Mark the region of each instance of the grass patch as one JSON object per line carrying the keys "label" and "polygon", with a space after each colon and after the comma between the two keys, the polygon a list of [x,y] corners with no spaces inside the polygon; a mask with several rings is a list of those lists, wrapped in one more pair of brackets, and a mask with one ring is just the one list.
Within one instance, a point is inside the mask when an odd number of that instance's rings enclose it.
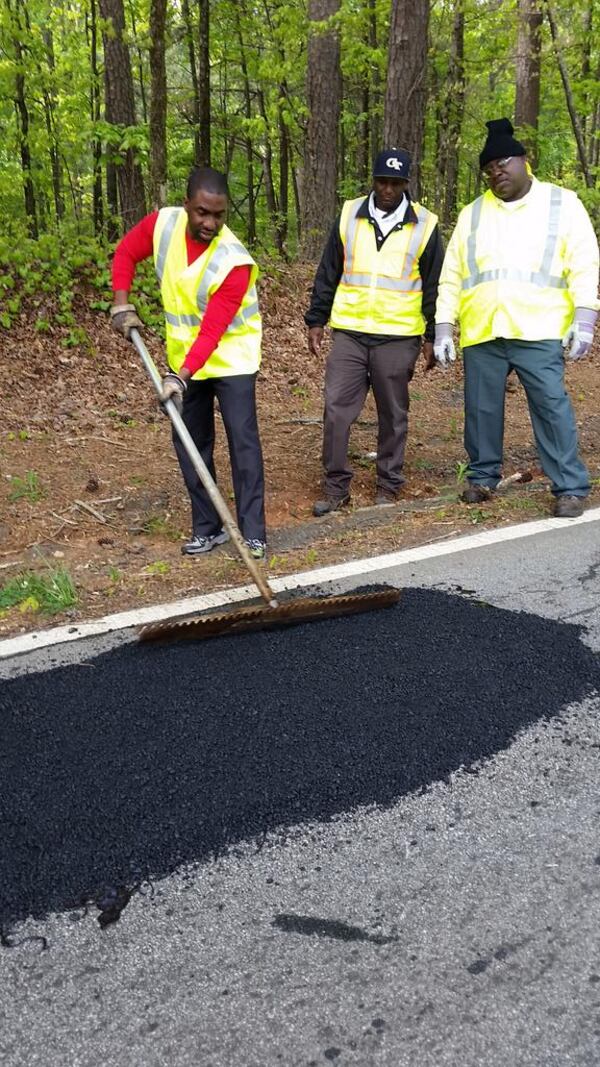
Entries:
{"label": "grass patch", "polygon": [[144,533],[148,535],[158,536],[162,536],[171,541],[180,541],[184,536],[183,532],[176,527],[167,517],[159,515],[155,515],[149,517],[144,523],[142,528]]}
{"label": "grass patch", "polygon": [[49,614],[54,614],[77,603],[77,593],[70,574],[66,569],[57,569],[44,576],[31,572],[25,572],[10,580],[0,587],[0,610],[6,610],[18,606],[23,611],[39,611]]}
{"label": "grass patch", "polygon": [[548,509],[543,501],[535,500],[529,497],[524,497],[514,496],[506,499],[506,510],[513,509],[543,513]]}
{"label": "grass patch", "polygon": [[150,575],[164,575],[169,573],[171,569],[171,564],[166,561],[159,560],[147,565],[145,569],[146,573]]}
{"label": "grass patch", "polygon": [[12,476],[10,480],[10,488],[8,498],[11,503],[21,499],[26,499],[32,502],[36,502],[44,498],[45,493],[39,483],[39,478],[36,471],[30,470],[25,473],[24,479],[18,476]]}

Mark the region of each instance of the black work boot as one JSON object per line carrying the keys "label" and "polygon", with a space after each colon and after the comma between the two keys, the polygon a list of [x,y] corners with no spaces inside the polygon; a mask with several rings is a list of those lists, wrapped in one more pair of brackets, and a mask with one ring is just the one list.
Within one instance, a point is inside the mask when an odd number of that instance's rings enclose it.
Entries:
{"label": "black work boot", "polygon": [[313,507],[313,516],[318,517],[340,509],[348,504],[350,500],[350,494],[340,497],[336,497],[328,496],[324,499],[316,501]]}
{"label": "black work boot", "polygon": [[398,501],[398,494],[392,490],[382,487],[377,487],[375,498],[375,505],[378,506],[395,505]]}
{"label": "black work boot", "polygon": [[468,504],[472,504],[486,502],[490,500],[494,492],[492,487],[476,483],[469,483],[461,495],[461,500]]}
{"label": "black work boot", "polygon": [[584,510],[584,498],[572,495],[562,494],[558,496],[554,505],[553,513],[555,517],[566,518],[573,518],[581,516]]}

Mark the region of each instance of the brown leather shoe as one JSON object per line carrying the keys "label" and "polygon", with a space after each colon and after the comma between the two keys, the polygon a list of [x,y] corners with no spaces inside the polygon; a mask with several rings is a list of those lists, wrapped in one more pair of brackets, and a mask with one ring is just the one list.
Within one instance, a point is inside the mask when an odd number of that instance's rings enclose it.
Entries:
{"label": "brown leather shoe", "polygon": [[475,483],[469,483],[461,495],[461,500],[468,504],[472,504],[486,502],[490,501],[494,491],[491,487]]}
{"label": "brown leather shoe", "polygon": [[327,497],[324,499],[316,501],[313,507],[313,516],[318,517],[340,509],[348,504],[350,500],[350,495],[348,494],[342,497]]}
{"label": "brown leather shoe", "polygon": [[581,516],[584,510],[584,498],[572,495],[563,494],[558,496],[554,505],[553,513],[555,517],[566,518],[573,518]]}

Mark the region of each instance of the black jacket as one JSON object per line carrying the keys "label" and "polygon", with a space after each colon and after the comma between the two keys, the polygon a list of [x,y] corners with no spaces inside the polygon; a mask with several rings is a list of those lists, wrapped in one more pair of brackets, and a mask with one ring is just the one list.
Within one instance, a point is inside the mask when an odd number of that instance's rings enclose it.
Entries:
{"label": "black jacket", "polygon": [[[343,271],[344,249],[340,234],[340,217],[338,216],[329,236],[315,277],[310,306],[305,316],[307,326],[326,325],[329,319],[337,287]],[[425,340],[434,341],[434,318],[438,284],[444,253],[438,225],[436,225],[419,260],[419,270],[422,281],[422,311],[426,321]],[[382,247],[386,239],[368,212],[368,195],[356,212],[357,217],[367,219],[372,225],[378,251]],[[417,223],[417,217],[410,200],[404,218],[391,232],[402,229],[406,222]],[[373,343],[381,342],[382,336],[367,335],[359,331],[343,331],[358,335],[364,342],[370,338]]]}

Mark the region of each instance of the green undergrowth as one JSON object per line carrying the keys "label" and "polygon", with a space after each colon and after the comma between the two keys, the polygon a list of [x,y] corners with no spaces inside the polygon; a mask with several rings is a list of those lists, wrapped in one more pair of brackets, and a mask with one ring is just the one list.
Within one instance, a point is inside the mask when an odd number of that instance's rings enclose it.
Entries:
{"label": "green undergrowth", "polygon": [[9,580],[0,587],[0,613],[5,613],[8,609],[19,606],[20,610],[55,614],[77,603],[77,593],[71,576],[65,568],[53,569],[43,576],[34,572],[24,572]]}
{"label": "green undergrowth", "polygon": [[[63,327],[62,345],[67,348],[79,346],[91,347],[79,313],[78,300],[84,299],[89,310],[107,313],[112,301],[111,274],[110,268],[114,246],[91,236],[66,230],[60,234],[48,233],[35,240],[22,235],[0,236],[0,338],[3,330],[9,330],[23,313],[34,319],[34,328],[41,335],[56,327]],[[142,320],[159,334],[163,333],[163,318],[152,260],[139,265],[131,294]]]}

